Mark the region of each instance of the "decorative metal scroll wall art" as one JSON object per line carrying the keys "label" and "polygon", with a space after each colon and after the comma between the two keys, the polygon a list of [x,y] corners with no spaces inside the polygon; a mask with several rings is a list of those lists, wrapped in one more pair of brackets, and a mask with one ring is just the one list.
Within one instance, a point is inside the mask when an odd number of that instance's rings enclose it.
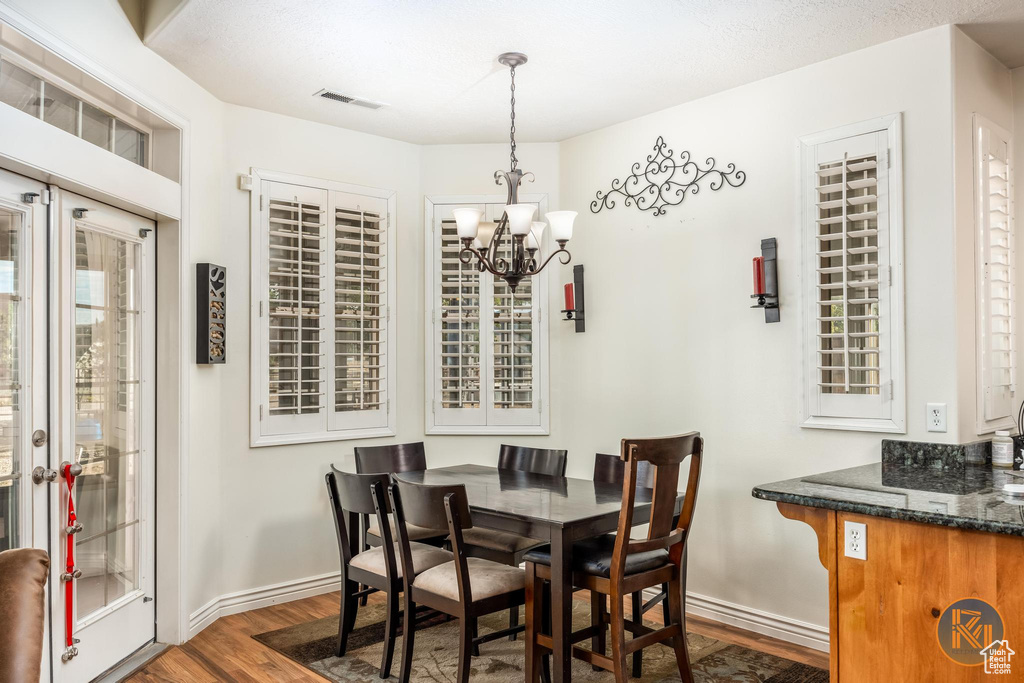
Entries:
{"label": "decorative metal scroll wall art", "polygon": [[701,182],[710,176],[708,186],[714,192],[727,185],[737,188],[745,182],[746,173],[730,163],[722,169],[716,168],[716,160],[710,156],[702,163],[692,160],[689,151],[683,151],[676,160],[674,153],[659,135],[653,148],[654,153],[648,156],[645,164],[638,162],[632,165],[632,173],[624,179],[614,179],[609,190],[597,192],[595,200],[591,202],[591,211],[595,213],[616,207],[615,195],[621,195],[625,206],[635,205],[640,211],[653,211],[655,216],[664,215],[667,207],[680,205],[688,194],[697,194],[701,188]]}
{"label": "decorative metal scroll wall art", "polygon": [[226,267],[208,263],[198,263],[196,267],[196,360],[197,364],[222,364],[226,362]]}

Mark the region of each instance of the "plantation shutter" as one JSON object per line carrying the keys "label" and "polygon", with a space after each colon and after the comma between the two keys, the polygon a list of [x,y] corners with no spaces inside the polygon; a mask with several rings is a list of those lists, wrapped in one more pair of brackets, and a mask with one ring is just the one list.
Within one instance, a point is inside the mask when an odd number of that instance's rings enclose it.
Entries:
{"label": "plantation shutter", "polygon": [[981,117],[975,116],[975,156],[977,248],[977,300],[979,421],[990,422],[1012,417],[1015,390],[1014,285],[1014,233],[1011,206],[1011,166],[1009,156],[1009,135]]}
{"label": "plantation shutter", "polygon": [[814,293],[810,305],[814,332],[811,392],[812,414],[819,416],[874,419],[892,417],[892,319],[890,309],[891,273],[889,223],[889,179],[887,134],[882,131],[857,135],[815,145],[805,159],[805,183],[811,187],[808,231],[813,262]]}
{"label": "plantation shutter", "polygon": [[264,434],[286,434],[320,429],[324,419],[326,370],[323,325],[327,191],[296,185],[269,182],[264,184],[266,211],[262,212],[265,237],[264,266],[266,275],[266,305],[262,311],[265,316],[266,341],[264,345],[266,401],[263,408]]}
{"label": "plantation shutter", "polygon": [[[466,265],[458,258],[462,247],[451,212],[457,205],[435,205],[432,259],[429,267],[433,268],[432,317],[431,323],[433,380],[429,422],[431,427],[443,427],[490,430],[492,434],[519,427],[540,428],[542,420],[537,369],[540,365],[540,345],[538,337],[539,304],[533,293],[538,291],[535,278],[523,279],[514,295],[503,279],[479,271],[475,257]],[[485,212],[484,221],[499,221],[504,210],[503,202],[474,205]],[[502,258],[510,259],[511,237],[506,233],[498,252]]]}
{"label": "plantation shutter", "polygon": [[[493,308],[489,312],[492,324],[490,332],[491,352],[491,375],[488,423],[492,424],[513,425],[537,423],[539,413],[534,402],[533,370],[537,363],[534,345],[534,318],[540,315],[534,301],[534,278],[526,278],[519,283],[515,292],[500,277],[492,277]],[[513,238],[507,231],[498,247],[498,256],[511,263]],[[504,212],[504,205],[488,205],[489,220],[499,220]]]}
{"label": "plantation shutter", "polygon": [[367,194],[358,193],[360,188],[324,180],[266,172],[275,179],[261,179],[253,196],[251,280],[253,284],[251,383],[251,444],[267,445],[393,435],[394,419],[391,404],[396,384],[393,370],[395,343],[391,319],[394,302],[390,224],[394,210],[394,193],[366,188]]}
{"label": "plantation shutter", "polygon": [[386,323],[389,317],[387,283],[387,204],[385,200],[332,191],[333,330],[334,337],[331,429],[378,427],[387,425],[388,390],[388,345]]}

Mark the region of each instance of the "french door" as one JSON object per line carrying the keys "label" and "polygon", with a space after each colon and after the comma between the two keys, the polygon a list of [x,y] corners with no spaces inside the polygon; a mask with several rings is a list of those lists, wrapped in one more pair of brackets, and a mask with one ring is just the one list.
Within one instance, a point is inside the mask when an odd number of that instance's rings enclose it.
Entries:
{"label": "french door", "polygon": [[0,548],[33,546],[49,551],[52,571],[48,585],[50,648],[44,658],[52,681],[78,682],[90,680],[154,638],[154,368],[155,258],[151,220],[0,170],[0,373],[0,478],[0,516]]}

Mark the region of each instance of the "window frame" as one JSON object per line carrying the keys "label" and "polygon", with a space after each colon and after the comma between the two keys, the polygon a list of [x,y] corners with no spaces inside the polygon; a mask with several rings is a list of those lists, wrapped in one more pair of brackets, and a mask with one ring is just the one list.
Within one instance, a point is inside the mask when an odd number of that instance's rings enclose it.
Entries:
{"label": "window frame", "polygon": [[[396,191],[256,168],[251,168],[249,253],[250,347],[249,392],[250,396],[250,446],[255,447],[389,437],[397,434],[397,347],[398,329],[396,312],[397,298],[397,256],[394,248],[397,219],[397,195]],[[332,195],[336,193],[386,201],[387,215],[384,245],[385,255],[386,316],[381,330],[386,336],[386,362],[383,367],[386,374],[386,424],[382,426],[352,427],[336,427],[340,419],[330,407],[333,403],[332,393],[325,391],[325,407],[318,416],[321,427],[284,434],[264,433],[260,410],[269,398],[268,379],[265,373],[268,335],[266,317],[261,316],[261,305],[269,309],[269,275],[264,265],[269,254],[268,237],[265,233],[261,201],[263,182],[291,184],[323,191],[327,197],[325,215],[333,204]],[[333,384],[335,377],[333,353],[320,370],[325,373],[325,384]],[[324,319],[333,320],[334,296],[332,287],[329,294],[324,294]],[[331,259],[325,267],[325,278],[333,277],[335,266]],[[325,338],[325,346],[334,340],[333,332]],[[327,226],[332,236],[335,226],[331,221]]]}
{"label": "window frame", "polygon": [[[896,113],[836,128],[800,138],[797,145],[797,180],[800,223],[802,285],[800,298],[802,327],[801,334],[803,361],[803,421],[800,427],[809,428],[894,433],[906,433],[905,315],[904,294],[904,249],[902,129],[902,114]],[[817,301],[817,225],[816,202],[817,187],[811,184],[810,178],[816,174],[814,151],[816,146],[857,136],[884,133],[887,141],[888,227],[888,318],[891,325],[881,333],[889,336],[889,384],[880,388],[883,396],[888,396],[890,411],[888,417],[865,417],[852,414],[823,414],[818,408],[817,355],[817,313],[812,303]]]}
{"label": "window frame", "polygon": [[[440,236],[435,232],[437,212],[442,207],[504,205],[508,199],[505,194],[484,195],[429,195],[424,197],[424,213],[425,333],[424,356],[425,375],[424,396],[425,434],[431,435],[550,435],[549,392],[549,316],[544,313],[549,304],[548,269],[533,277],[532,291],[535,320],[532,339],[536,347],[534,356],[536,365],[533,369],[535,401],[539,404],[536,410],[538,418],[525,425],[523,419],[503,421],[498,418],[501,411],[493,407],[490,391],[481,391],[481,407],[474,409],[449,409],[461,412],[467,419],[465,424],[439,424],[435,407],[440,403],[439,380],[436,370],[437,357],[440,352],[436,331],[438,302],[437,292],[439,272],[438,265]],[[493,383],[493,332],[486,339],[481,325],[481,382]],[[541,193],[519,194],[520,203],[538,203],[538,221],[548,210],[548,195]],[[481,279],[481,306],[485,300],[484,287],[492,294],[493,276],[485,272]]]}

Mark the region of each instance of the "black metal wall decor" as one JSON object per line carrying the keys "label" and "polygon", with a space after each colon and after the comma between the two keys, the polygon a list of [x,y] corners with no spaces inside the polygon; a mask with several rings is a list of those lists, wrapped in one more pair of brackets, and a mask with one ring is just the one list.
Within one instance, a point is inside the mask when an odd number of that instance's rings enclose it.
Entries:
{"label": "black metal wall decor", "polygon": [[565,285],[565,304],[566,308],[561,311],[565,314],[564,320],[570,320],[575,321],[575,333],[585,333],[585,303],[584,280],[584,266],[580,264],[573,267],[573,283]]}
{"label": "black metal wall decor", "polygon": [[777,243],[775,238],[761,239],[761,258],[755,259],[754,270],[754,281],[755,292],[750,296],[758,302],[750,308],[764,308],[765,323],[773,323],[780,322],[780,307],[778,281],[777,256]]}
{"label": "black metal wall decor", "polygon": [[196,267],[196,364],[222,364],[226,362],[226,267],[209,263],[198,263]]}
{"label": "black metal wall decor", "polygon": [[640,211],[653,211],[655,216],[665,215],[666,207],[680,205],[688,194],[697,194],[701,187],[700,182],[710,175],[709,188],[715,192],[727,184],[732,187],[738,187],[745,182],[746,174],[730,162],[724,169],[717,169],[714,157],[708,157],[703,164],[692,160],[689,151],[683,151],[677,160],[660,135],[653,148],[654,153],[648,156],[645,164],[638,162],[633,164],[632,173],[622,180],[613,178],[610,189],[597,192],[596,198],[591,204],[592,213],[597,213],[606,208],[611,210],[616,205],[614,194],[622,195],[625,207],[635,205]]}

